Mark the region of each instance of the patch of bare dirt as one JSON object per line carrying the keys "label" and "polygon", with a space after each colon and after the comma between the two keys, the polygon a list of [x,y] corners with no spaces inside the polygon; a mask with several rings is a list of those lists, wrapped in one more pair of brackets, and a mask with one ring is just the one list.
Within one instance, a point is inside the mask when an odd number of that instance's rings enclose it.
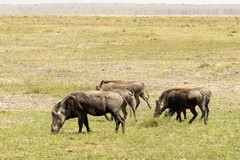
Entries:
{"label": "patch of bare dirt", "polygon": [[26,108],[36,108],[51,109],[60,99],[57,98],[39,94],[38,95],[32,94],[5,94],[0,96],[0,109],[6,109],[11,108],[15,109]]}

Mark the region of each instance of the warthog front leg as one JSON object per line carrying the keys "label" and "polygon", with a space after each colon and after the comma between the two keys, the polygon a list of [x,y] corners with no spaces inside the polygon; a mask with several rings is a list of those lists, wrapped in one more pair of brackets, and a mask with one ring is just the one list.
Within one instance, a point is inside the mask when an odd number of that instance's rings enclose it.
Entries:
{"label": "warthog front leg", "polygon": [[[183,111],[184,119],[187,119],[186,114],[186,109],[181,109],[180,112],[181,114]],[[178,120],[178,117],[176,117],[176,120]]]}
{"label": "warthog front leg", "polygon": [[184,119],[187,119],[186,114],[186,109],[182,109],[182,111],[184,115]]}
{"label": "warthog front leg", "polygon": [[78,124],[79,128],[78,133],[82,133],[82,129],[85,118],[86,115],[82,113],[83,114],[79,114],[78,117]]}
{"label": "warthog front leg", "polygon": [[182,122],[181,114],[181,110],[178,106],[177,113],[177,115],[176,120],[179,120],[179,122]]}

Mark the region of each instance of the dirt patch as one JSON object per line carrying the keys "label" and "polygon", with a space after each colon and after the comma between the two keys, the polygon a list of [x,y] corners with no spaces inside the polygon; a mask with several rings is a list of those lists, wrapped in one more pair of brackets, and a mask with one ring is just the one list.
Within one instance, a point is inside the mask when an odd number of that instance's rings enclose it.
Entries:
{"label": "dirt patch", "polygon": [[51,109],[57,101],[58,102],[61,98],[52,97],[44,95],[38,94],[39,95],[31,94],[9,94],[7,95],[1,95],[0,98],[1,99],[0,104],[0,109],[4,109],[13,108],[17,109],[22,108],[38,108]]}

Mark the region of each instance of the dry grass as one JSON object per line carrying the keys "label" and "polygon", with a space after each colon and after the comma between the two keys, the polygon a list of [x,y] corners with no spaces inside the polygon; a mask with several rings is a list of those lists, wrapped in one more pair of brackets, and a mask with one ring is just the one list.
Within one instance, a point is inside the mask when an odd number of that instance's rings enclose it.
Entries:
{"label": "dry grass", "polygon": [[[135,16],[9,16],[0,16],[0,132],[0,159],[97,159],[218,159],[236,159],[240,157],[239,140],[239,133],[240,59],[240,30],[239,17],[187,17],[149,16],[143,17]],[[106,122],[103,117],[91,117],[90,122],[93,133],[80,135],[76,134],[77,128],[76,120],[68,121],[59,135],[50,135],[51,116],[49,112],[54,104],[70,92],[93,89],[103,79],[119,79],[134,80],[144,82],[150,95],[150,102],[154,107],[154,102],[161,92],[171,87],[189,87],[204,86],[209,88],[213,94],[210,109],[209,125],[205,126],[201,120],[189,125],[185,122],[180,124],[173,119],[152,119],[153,110],[148,110],[146,105],[143,101],[137,112],[139,122],[134,124],[133,119],[127,119],[126,134],[114,134],[114,123]],[[192,116],[188,112],[188,119]]]}

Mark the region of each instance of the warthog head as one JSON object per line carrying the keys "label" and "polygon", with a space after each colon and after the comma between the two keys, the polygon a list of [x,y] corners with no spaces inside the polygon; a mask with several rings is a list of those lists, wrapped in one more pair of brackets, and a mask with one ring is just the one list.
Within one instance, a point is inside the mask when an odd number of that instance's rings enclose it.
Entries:
{"label": "warthog head", "polygon": [[77,115],[75,111],[74,106],[76,102],[76,97],[69,95],[57,104],[54,107],[52,111],[52,117],[51,132],[54,133],[58,133],[60,129],[61,129],[64,123],[67,119],[77,117]]}
{"label": "warthog head", "polygon": [[59,108],[58,113],[54,108],[52,111],[52,117],[51,132],[54,133],[58,133],[59,131],[62,127],[66,119],[66,116],[64,115],[64,111],[61,107],[60,109],[61,102],[59,102],[55,108]]}
{"label": "warthog head", "polygon": [[73,96],[68,96],[56,105],[55,106],[52,111],[52,119],[51,132],[54,133],[58,133],[59,131],[62,127],[65,121],[71,117],[72,117],[71,113],[71,109],[73,106],[74,105],[72,100],[75,99]]}
{"label": "warthog head", "polygon": [[160,104],[159,100],[156,100],[156,105],[154,113],[154,117],[159,117],[162,113],[160,111]]}
{"label": "warthog head", "polygon": [[154,115],[154,117],[159,117],[164,111],[167,107],[168,105],[168,97],[166,93],[162,93],[158,100],[156,100],[156,105]]}
{"label": "warthog head", "polygon": [[154,113],[154,117],[159,117],[163,112],[166,108],[165,107],[166,103],[165,103],[164,99],[160,98],[159,100],[156,100],[156,105]]}

